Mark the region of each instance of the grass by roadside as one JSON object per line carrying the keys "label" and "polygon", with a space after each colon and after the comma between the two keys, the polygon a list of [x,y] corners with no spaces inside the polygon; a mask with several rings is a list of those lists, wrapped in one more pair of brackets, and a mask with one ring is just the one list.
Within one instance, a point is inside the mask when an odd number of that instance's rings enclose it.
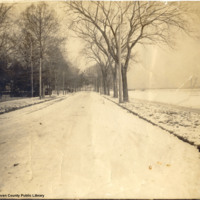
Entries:
{"label": "grass by roadside", "polygon": [[106,98],[110,100],[125,109],[133,114],[154,125],[159,127],[164,130],[174,135],[183,141],[188,143],[198,148],[199,152],[200,150],[200,113],[194,112],[187,110],[181,109],[177,107],[163,104],[159,104],[159,103],[135,99],[128,102],[119,104],[118,99],[108,96],[103,96]]}

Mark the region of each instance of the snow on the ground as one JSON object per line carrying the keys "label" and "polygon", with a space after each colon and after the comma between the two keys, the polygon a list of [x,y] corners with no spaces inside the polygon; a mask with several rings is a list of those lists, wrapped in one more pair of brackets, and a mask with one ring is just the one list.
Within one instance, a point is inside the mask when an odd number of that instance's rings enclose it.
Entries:
{"label": "snow on the ground", "polygon": [[0,114],[1,114],[11,111],[16,110],[20,108],[22,108],[33,105],[41,103],[52,100],[55,100],[57,98],[61,98],[65,97],[65,95],[61,95],[57,96],[53,95],[54,96],[47,96],[44,98],[40,99],[39,97],[29,98],[23,98],[11,100],[11,99],[8,101],[0,102]]}
{"label": "snow on the ground", "polygon": [[129,96],[130,100],[135,99],[139,99],[143,100],[152,101],[169,104],[179,106],[197,109],[200,109],[200,89],[148,89],[144,90],[130,90],[129,92]]}
{"label": "snow on the ground", "polygon": [[157,198],[200,198],[200,159],[198,150],[194,147],[188,144],[183,142],[167,132],[129,113],[110,101],[97,94],[89,92],[80,92],[70,96],[64,100],[50,105],[46,102],[42,104],[32,106],[12,112],[3,114],[0,121],[0,194],[44,194],[46,198],[66,198],[70,199],[91,198],[115,198],[119,199],[136,198],[150,199]]}
{"label": "snow on the ground", "polygon": [[[160,103],[153,101],[148,101],[146,100],[143,95],[144,100],[137,99],[139,95],[134,98],[134,93],[129,92],[130,94],[130,98],[129,102],[125,103],[123,103],[120,105],[132,111],[142,117],[163,128],[171,133],[175,134],[175,135],[179,136],[185,140],[187,140],[192,143],[196,146],[200,147],[200,112],[195,112],[195,110],[191,110],[186,108],[172,105],[168,104]],[[108,97],[111,99],[116,102],[118,102],[118,99],[115,99],[111,97]],[[164,89],[163,94],[166,99],[167,94],[169,93],[165,94],[165,90]],[[200,102],[198,99],[200,96],[196,96],[196,102]],[[164,102],[161,98],[161,97],[157,99],[157,101],[161,100],[161,102]],[[177,100],[178,98],[180,102],[181,97],[177,95]],[[192,105],[190,105],[190,107],[195,107]],[[144,91],[142,92],[140,93],[144,93]],[[176,99],[175,97],[172,98]],[[186,106],[186,101],[185,104]]]}

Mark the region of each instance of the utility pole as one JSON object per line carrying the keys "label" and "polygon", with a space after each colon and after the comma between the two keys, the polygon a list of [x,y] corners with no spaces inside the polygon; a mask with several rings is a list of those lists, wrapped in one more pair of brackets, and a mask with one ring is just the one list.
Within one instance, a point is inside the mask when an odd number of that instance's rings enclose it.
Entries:
{"label": "utility pole", "polygon": [[118,77],[119,81],[118,79],[119,83],[119,103],[122,103],[122,82],[121,67],[121,14],[120,12],[119,19],[119,34],[118,38],[119,36],[118,41]]}
{"label": "utility pole", "polygon": [[30,39],[31,45],[31,53],[30,58],[31,72],[31,97],[33,97],[33,68],[32,55],[32,39]]}

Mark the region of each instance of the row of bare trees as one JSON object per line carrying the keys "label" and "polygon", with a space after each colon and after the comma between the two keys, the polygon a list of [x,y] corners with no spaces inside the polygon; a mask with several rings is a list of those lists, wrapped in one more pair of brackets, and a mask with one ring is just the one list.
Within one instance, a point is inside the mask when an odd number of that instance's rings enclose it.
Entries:
{"label": "row of bare trees", "polygon": [[[42,93],[44,85],[42,82],[42,71],[44,59],[48,60],[48,56],[49,58],[52,54],[53,53],[49,51],[49,49],[53,50],[57,46],[56,43],[52,49],[52,44],[59,42],[57,36],[56,38],[56,34],[58,29],[58,23],[54,12],[52,9],[48,8],[48,5],[44,3],[39,3],[41,4],[33,4],[26,9],[22,14],[22,16],[20,24],[21,28],[21,32],[22,34],[20,39],[21,45],[18,47],[22,47],[22,55],[26,54],[28,49],[24,48],[23,48],[25,44],[31,50],[29,51],[28,52],[29,61],[31,68],[31,72],[32,76],[31,80],[32,84],[32,92],[33,90],[33,70],[32,68],[34,55],[36,59],[35,60],[37,63],[39,60],[39,94],[40,98],[42,97]],[[24,58],[28,60],[26,56]],[[24,49],[25,51],[24,53],[23,51]]]}
{"label": "row of bare trees", "polygon": [[68,8],[68,13],[70,13],[71,24],[70,28],[74,30],[76,34],[86,42],[86,47],[84,51],[88,58],[95,60],[101,70],[103,79],[104,93],[108,93],[106,90],[106,83],[109,83],[110,73],[112,76],[112,80],[114,93],[114,97],[120,97],[120,79],[122,79],[123,97],[123,101],[125,102],[129,100],[128,95],[128,90],[127,73],[130,61],[135,60],[136,46],[139,44],[164,44],[171,45],[174,41],[174,37],[173,33],[179,30],[186,32],[188,31],[187,22],[185,15],[185,10],[180,3],[173,2],[167,3],[156,1],[126,1],[122,2],[116,1],[71,1],[67,3]]}
{"label": "row of bare trees", "polygon": [[[58,94],[60,89],[64,90],[69,89],[70,86],[74,88],[79,83],[74,80],[79,78],[79,70],[75,70],[71,63],[67,61],[64,55],[65,51],[65,38],[61,37],[59,30],[60,30],[60,22],[54,9],[47,3],[40,2],[31,4],[15,19],[13,19],[13,11],[17,5],[0,4],[0,63],[1,61],[0,70],[0,91],[11,90],[16,95],[29,91],[29,96],[39,96],[41,99],[45,94],[45,92],[51,94],[52,89],[56,90]],[[10,89],[7,88],[9,85]]]}
{"label": "row of bare trees", "polygon": [[[128,87],[127,74],[130,62],[134,63],[138,45],[151,44],[163,44],[172,45],[175,39],[173,33],[179,30],[186,32],[188,31],[186,16],[182,3],[172,2],[166,3],[155,1],[69,1],[63,2],[67,7],[66,14],[71,21],[70,28],[84,41],[85,47],[83,51],[85,56],[89,59],[95,61],[98,73],[97,82],[103,86],[103,92],[109,95],[111,87],[113,88],[113,96],[122,101],[122,93],[124,102],[128,101]],[[0,67],[1,77],[0,87],[7,84],[5,77],[10,80],[10,85],[17,86],[17,81],[10,76],[16,76],[17,74],[23,79],[29,75],[28,80],[32,97],[37,89],[40,99],[44,94],[46,88],[58,90],[66,87],[67,80],[71,79],[67,75],[73,74],[73,85],[80,86],[83,79],[79,71],[70,68],[70,63],[66,61],[63,55],[65,43],[65,39],[59,34],[60,22],[53,8],[48,5],[48,3],[40,2],[28,6],[19,17],[16,22],[12,18],[12,6],[4,4],[0,4],[0,62],[2,63]],[[17,69],[11,73],[6,73],[13,68]],[[23,80],[20,85],[28,85]],[[74,81],[75,77],[78,80]]]}
{"label": "row of bare trees", "polygon": [[10,33],[10,28],[12,25],[10,18],[11,10],[12,10],[12,6],[3,4],[0,4],[0,90],[1,90],[6,87],[7,81],[8,80],[10,75],[7,72],[8,69],[6,69],[10,67],[8,55],[9,55],[12,48],[10,47],[12,46],[10,42],[10,36],[9,31]]}
{"label": "row of bare trees", "polygon": [[9,33],[10,28],[11,24],[10,17],[9,17],[12,7],[13,6],[7,6],[3,4],[0,4],[0,56],[5,56],[10,50],[10,45],[8,45],[8,41],[10,40]]}
{"label": "row of bare trees", "polygon": [[15,39],[15,41],[19,58],[27,64],[31,69],[31,91],[33,97],[33,78],[34,80],[33,71],[33,66],[37,66],[38,76],[39,96],[41,99],[45,92],[45,87],[48,90],[52,89],[52,80],[54,80],[54,88],[58,89],[57,85],[59,77],[58,76],[60,70],[62,71],[67,70],[68,65],[63,57],[62,50],[62,46],[65,38],[61,38],[58,34],[59,28],[60,25],[55,12],[47,3],[42,2],[37,4],[33,4],[26,8],[26,9],[21,15],[19,24],[20,28],[20,33]]}

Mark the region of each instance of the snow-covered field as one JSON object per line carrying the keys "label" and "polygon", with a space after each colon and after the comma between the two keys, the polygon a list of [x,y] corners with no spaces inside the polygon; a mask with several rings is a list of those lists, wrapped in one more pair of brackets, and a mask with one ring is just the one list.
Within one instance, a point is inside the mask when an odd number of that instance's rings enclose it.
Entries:
{"label": "snow-covered field", "polygon": [[45,198],[67,198],[71,199],[88,198],[121,198],[143,198],[147,199],[160,198],[200,198],[200,159],[198,150],[194,147],[188,144],[183,142],[167,132],[129,113],[113,103],[107,100],[98,94],[91,92],[80,92],[69,96],[65,100],[54,102],[50,101],[35,105],[1,115],[0,116],[0,194],[43,194]]}
{"label": "snow-covered field", "polygon": [[129,96],[131,101],[134,99],[139,99],[144,100],[157,102],[162,103],[179,106],[191,108],[198,109],[200,110],[200,89],[147,89],[145,90],[130,90],[129,92]]}
{"label": "snow-covered field", "polygon": [[[120,105],[137,114],[141,117],[155,124],[173,134],[179,137],[183,140],[195,145],[200,149],[200,90],[169,90],[163,89],[165,90],[147,90],[141,91],[137,90],[133,91],[129,91],[129,103],[123,103]],[[111,98],[113,101],[118,102],[118,99]]]}

